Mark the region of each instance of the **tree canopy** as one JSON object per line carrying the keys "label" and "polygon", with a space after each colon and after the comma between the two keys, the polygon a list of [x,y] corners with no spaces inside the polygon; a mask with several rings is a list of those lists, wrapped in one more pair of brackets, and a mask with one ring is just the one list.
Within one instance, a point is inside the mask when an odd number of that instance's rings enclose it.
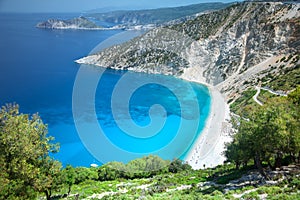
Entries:
{"label": "tree canopy", "polygon": [[44,192],[49,200],[52,191],[55,187],[58,177],[57,175],[60,171],[61,165],[58,161],[54,161],[49,155],[50,152],[57,152],[58,146],[52,143],[53,138],[47,136],[47,126],[42,121],[38,115],[34,115],[30,116],[25,114],[20,114],[18,105],[11,104],[5,106],[0,109],[0,199],[31,199],[35,198],[38,192]]}
{"label": "tree canopy", "polygon": [[237,169],[241,164],[245,164],[252,159],[253,159],[257,167],[262,171],[262,163],[264,162],[268,163],[270,167],[274,168],[282,165],[284,161],[288,162],[299,161],[300,143],[300,110],[299,106],[300,90],[299,86],[295,91],[291,92],[287,97],[277,97],[272,99],[267,103],[260,107],[253,108],[248,120],[240,119],[239,120],[236,126],[237,133],[233,137],[233,141],[227,144],[227,150],[225,151],[225,155],[229,161],[235,162]]}

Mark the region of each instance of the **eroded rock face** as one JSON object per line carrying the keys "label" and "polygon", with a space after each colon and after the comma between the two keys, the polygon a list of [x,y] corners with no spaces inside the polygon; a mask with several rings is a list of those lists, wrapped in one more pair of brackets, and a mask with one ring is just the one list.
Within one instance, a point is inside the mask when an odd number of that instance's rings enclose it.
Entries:
{"label": "eroded rock face", "polygon": [[120,45],[114,46],[96,54],[76,61],[79,63],[91,64],[116,69],[124,69],[133,70],[138,72],[157,73],[178,76],[186,79],[204,82],[218,87],[223,92],[232,93],[235,86],[239,86],[241,79],[250,79],[263,69],[249,70],[271,58],[279,55],[295,53],[299,52],[300,48],[299,42],[300,38],[299,30],[300,26],[299,14],[300,4],[266,3],[249,3],[239,3],[222,10],[204,14],[192,20],[181,23],[160,28],[154,29],[139,37]]}

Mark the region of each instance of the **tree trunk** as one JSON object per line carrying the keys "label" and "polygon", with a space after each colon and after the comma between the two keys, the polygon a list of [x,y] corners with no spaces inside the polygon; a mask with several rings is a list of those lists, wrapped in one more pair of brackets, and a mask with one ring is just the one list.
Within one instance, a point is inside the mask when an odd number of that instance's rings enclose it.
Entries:
{"label": "tree trunk", "polygon": [[46,198],[47,200],[51,200],[51,192],[50,192],[46,190],[45,192]]}
{"label": "tree trunk", "polygon": [[240,164],[239,162],[236,162],[235,165],[236,170],[239,170]]}
{"label": "tree trunk", "polygon": [[71,189],[71,185],[69,185],[68,190],[68,197],[70,195]]}
{"label": "tree trunk", "polygon": [[264,171],[263,166],[262,168],[262,163],[260,157],[260,156],[257,152],[254,158],[255,164],[259,172],[264,178],[268,179],[268,178],[265,172]]}
{"label": "tree trunk", "polygon": [[270,161],[268,161],[268,165],[270,169],[275,170],[276,169],[275,165],[273,166]]}
{"label": "tree trunk", "polygon": [[275,160],[275,168],[280,168],[282,165],[282,158],[283,156],[281,152],[278,152]]}
{"label": "tree trunk", "polygon": [[244,168],[248,166],[248,162],[243,162],[243,166]]}

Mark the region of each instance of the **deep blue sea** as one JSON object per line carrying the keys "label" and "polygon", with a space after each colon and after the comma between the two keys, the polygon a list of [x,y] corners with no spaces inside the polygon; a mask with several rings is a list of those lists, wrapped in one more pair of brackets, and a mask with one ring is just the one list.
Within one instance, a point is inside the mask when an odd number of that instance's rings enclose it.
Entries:
{"label": "deep blue sea", "polygon": [[34,28],[38,22],[51,18],[61,18],[66,19],[80,15],[78,14],[0,14],[0,106],[13,102],[19,104],[22,113],[39,113],[43,120],[48,125],[49,135],[54,136],[56,142],[60,143],[60,152],[52,156],[66,165],[70,164],[74,166],[89,166],[93,163],[100,165],[110,161],[120,161],[127,162],[132,159],[151,154],[159,155],[165,159],[183,158],[203,128],[210,109],[210,98],[208,89],[204,86],[197,84],[193,84],[168,76],[143,74],[124,71],[106,70],[102,68],[93,66],[81,66],[73,61],[89,54],[98,44],[113,36],[117,36],[123,31],[119,30],[104,31],[60,30],[48,30]]}

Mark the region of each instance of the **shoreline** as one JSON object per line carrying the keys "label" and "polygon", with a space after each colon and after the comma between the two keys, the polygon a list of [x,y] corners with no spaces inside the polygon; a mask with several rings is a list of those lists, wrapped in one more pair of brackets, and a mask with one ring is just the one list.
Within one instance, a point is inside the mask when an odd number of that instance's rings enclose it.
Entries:
{"label": "shoreline", "polygon": [[229,105],[225,101],[225,99],[216,87],[207,84],[199,81],[191,80],[187,81],[192,81],[197,83],[206,85],[208,87],[211,97],[210,113],[205,123],[205,127],[203,129],[185,158],[184,161],[190,165],[194,169],[203,169],[209,167],[214,167],[223,163],[226,159],[222,152],[225,150],[225,143],[231,141],[231,137],[228,135],[229,131],[230,125],[228,121],[230,120],[230,114]]}

